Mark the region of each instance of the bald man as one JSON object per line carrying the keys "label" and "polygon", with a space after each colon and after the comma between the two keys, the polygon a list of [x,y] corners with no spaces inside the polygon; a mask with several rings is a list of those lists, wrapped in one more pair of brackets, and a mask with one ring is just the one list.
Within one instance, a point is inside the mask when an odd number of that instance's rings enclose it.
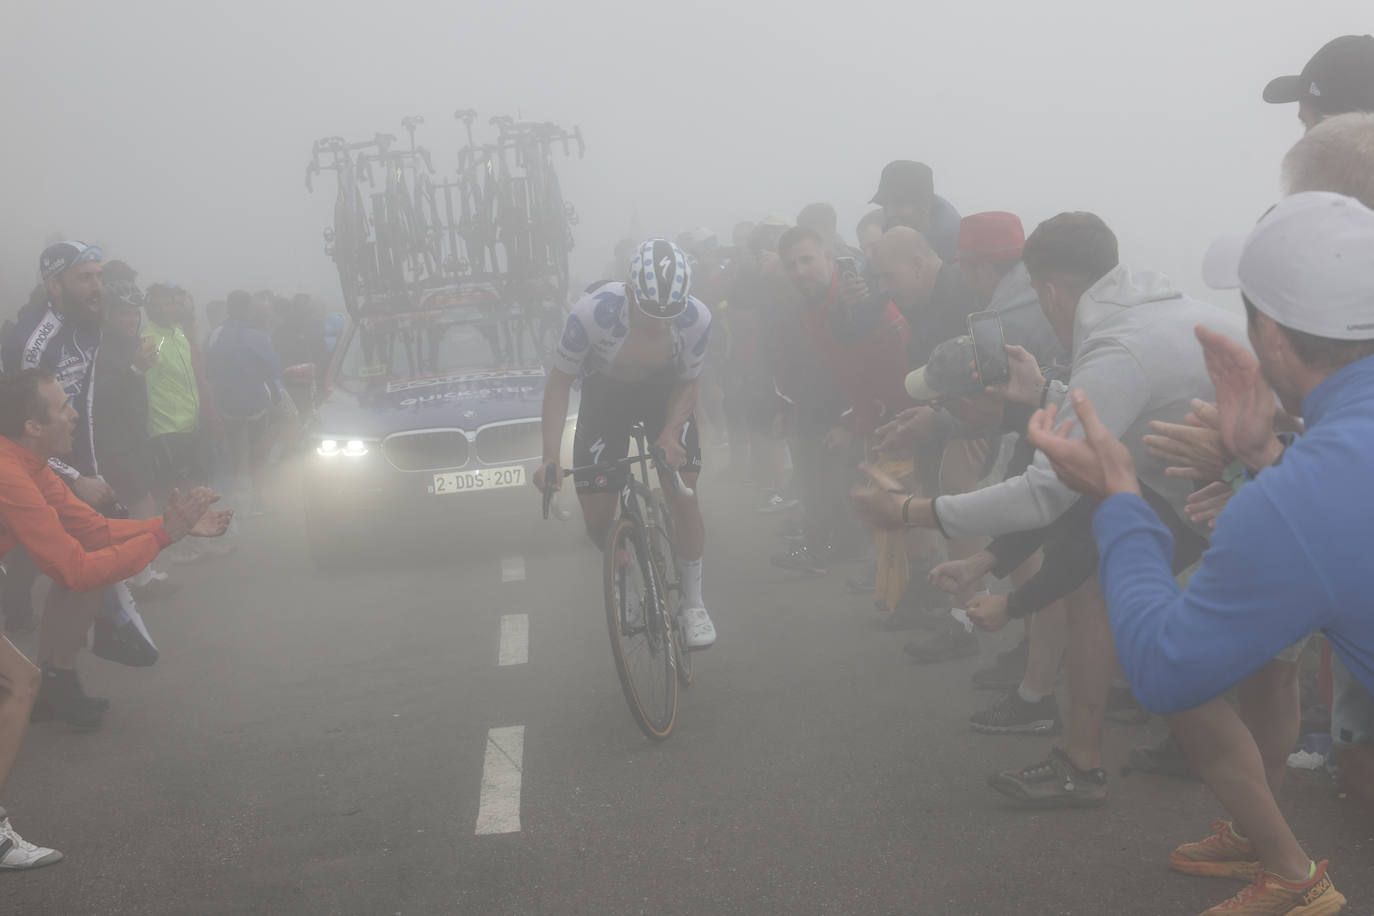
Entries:
{"label": "bald man", "polygon": [[909,227],[899,226],[886,231],[874,250],[874,273],[884,295],[889,296],[906,318],[911,330],[908,357],[912,368],[926,365],[935,346],[945,340],[967,333],[967,315],[977,308],[976,297],[964,273],[954,264],[945,264],[921,233]]}

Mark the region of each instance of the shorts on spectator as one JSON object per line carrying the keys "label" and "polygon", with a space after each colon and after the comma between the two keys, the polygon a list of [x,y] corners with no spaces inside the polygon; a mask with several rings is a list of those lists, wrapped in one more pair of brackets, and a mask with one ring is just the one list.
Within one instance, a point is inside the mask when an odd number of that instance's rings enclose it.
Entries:
{"label": "shorts on spectator", "polygon": [[1374,743],[1374,698],[1354,676],[1340,658],[1333,653],[1332,660],[1333,693],[1332,714],[1332,738],[1334,747],[1348,749],[1358,745]]}

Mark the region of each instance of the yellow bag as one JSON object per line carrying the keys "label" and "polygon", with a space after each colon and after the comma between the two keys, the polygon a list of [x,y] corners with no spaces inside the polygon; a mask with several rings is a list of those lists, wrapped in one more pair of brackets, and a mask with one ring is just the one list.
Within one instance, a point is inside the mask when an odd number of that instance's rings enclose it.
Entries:
{"label": "yellow bag", "polygon": [[[876,592],[891,612],[907,590],[910,577],[910,567],[906,542],[906,532],[902,530],[877,530],[875,534]],[[875,462],[877,467],[897,480],[910,479],[914,473],[914,458],[896,460],[884,459]]]}

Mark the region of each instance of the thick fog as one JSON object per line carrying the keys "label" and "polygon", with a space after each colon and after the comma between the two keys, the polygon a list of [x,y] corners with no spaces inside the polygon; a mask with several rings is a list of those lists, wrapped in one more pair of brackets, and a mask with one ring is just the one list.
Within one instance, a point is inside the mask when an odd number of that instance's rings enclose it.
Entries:
{"label": "thick fog", "polygon": [[1259,93],[1270,77],[1296,72],[1321,44],[1339,34],[1371,30],[1368,0],[1298,4],[1242,0],[1105,4],[1097,0],[955,4],[741,0],[644,4],[598,0],[491,3],[413,0],[331,2],[131,0],[123,3],[7,3],[0,35],[7,173],[0,196],[0,294],[16,308],[34,283],[36,255],[52,233],[98,242],[139,269],[143,280],[183,282],[204,302],[238,286],[339,297],[320,231],[329,223],[334,189],[328,177],[307,194],[302,178],[312,139],[331,134],[362,140],[378,130],[400,134],[403,115],[426,116],[419,138],[449,171],[463,133],[450,114],[459,107],[582,126],[587,158],[558,161],[565,195],[581,212],[573,279],[596,279],[617,237],[710,226],[726,240],[733,222],[774,213],[790,218],[809,200],[831,200],[849,237],[886,160],[915,157],[934,167],[937,189],[963,212],[1011,209],[1028,225],[1064,209],[1094,209],[1119,233],[1126,262],[1164,270],[1193,291],[1207,240],[1255,219],[1276,194],[1278,159],[1300,133],[1295,106],[1266,106]]}

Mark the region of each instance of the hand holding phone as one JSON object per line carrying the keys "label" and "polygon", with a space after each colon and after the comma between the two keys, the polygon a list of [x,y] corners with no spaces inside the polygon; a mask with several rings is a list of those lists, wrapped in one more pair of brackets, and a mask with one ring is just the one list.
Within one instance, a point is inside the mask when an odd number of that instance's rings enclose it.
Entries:
{"label": "hand holding phone", "polygon": [[974,345],[975,361],[980,380],[984,386],[1003,384],[1011,378],[1000,314],[989,310],[972,313],[968,318],[969,333]]}

